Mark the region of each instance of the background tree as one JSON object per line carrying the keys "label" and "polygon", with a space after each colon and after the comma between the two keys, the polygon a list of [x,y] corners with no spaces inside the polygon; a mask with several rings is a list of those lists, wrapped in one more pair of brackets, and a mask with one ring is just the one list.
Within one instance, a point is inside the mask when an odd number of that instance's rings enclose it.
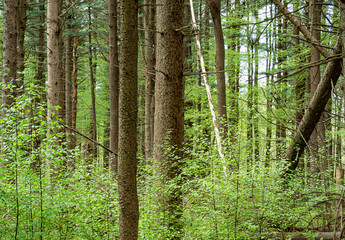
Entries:
{"label": "background tree", "polygon": [[[109,86],[110,94],[109,92],[110,110],[110,149],[117,153],[118,150],[118,108],[119,94],[118,90],[119,86],[118,50],[117,31],[118,33],[117,20],[117,0],[108,0],[109,22]],[[111,155],[110,161],[110,166],[113,172],[117,172],[117,156]]]}

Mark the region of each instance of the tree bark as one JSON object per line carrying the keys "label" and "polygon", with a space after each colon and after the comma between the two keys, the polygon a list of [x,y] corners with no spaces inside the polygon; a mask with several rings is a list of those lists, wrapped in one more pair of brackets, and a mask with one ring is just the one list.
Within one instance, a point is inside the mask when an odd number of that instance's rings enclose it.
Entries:
{"label": "tree bark", "polygon": [[138,24],[138,0],[121,0],[121,26],[120,31],[121,41],[120,64],[119,74],[120,78],[119,111],[119,135],[118,158],[118,181],[119,203],[119,240],[138,239],[138,225],[139,215],[137,189],[136,179],[137,161],[136,155],[137,153],[137,116],[138,100],[137,77],[138,45],[138,34],[137,30]]}
{"label": "tree bark", "polygon": [[221,21],[221,0],[207,0],[210,9],[213,22],[214,26],[214,30],[216,45],[216,56],[215,63],[216,61],[217,93],[217,108],[219,119],[218,118],[220,132],[223,139],[227,139],[227,119],[226,96],[225,73],[224,71],[225,65],[225,54],[224,39]]}
{"label": "tree bark", "polygon": [[[92,129],[92,139],[97,142],[97,129],[96,110],[95,87],[94,67],[93,62],[92,40],[91,31],[92,33],[91,23],[92,19],[91,18],[91,8],[89,5],[88,10],[89,23],[88,42],[89,63],[90,74],[90,78],[91,98],[91,109]],[[97,158],[97,144],[93,144],[92,150],[94,162]]]}
{"label": "tree bark", "polygon": [[[62,38],[61,21],[59,16],[61,9],[61,0],[49,0],[47,7],[47,44],[48,78],[48,104],[51,106],[48,110],[48,117],[49,121],[58,119],[64,119],[64,100],[65,96],[64,91],[64,81],[62,77]],[[56,128],[54,133],[62,132],[64,128]]]}
{"label": "tree bark", "polygon": [[144,8],[145,43],[145,59],[146,69],[145,76],[146,80],[145,91],[145,158],[147,162],[152,156],[153,152],[153,137],[152,133],[154,132],[154,109],[152,112],[152,107],[155,105],[153,100],[154,96],[155,74],[155,26],[155,8],[156,0],[145,0],[144,4],[146,5]]}
{"label": "tree bark", "polygon": [[[16,26],[17,0],[4,0],[4,9],[3,43],[3,65],[2,82],[6,85],[13,84],[16,77],[17,67],[16,63],[17,55],[17,33]],[[2,98],[2,115],[6,114],[6,109],[12,105],[15,100],[15,91],[11,92],[10,88],[6,86],[2,90],[3,97]]]}
{"label": "tree bark", "polygon": [[24,81],[24,72],[23,74],[25,67],[25,52],[24,43],[26,27],[27,17],[26,11],[27,9],[27,5],[26,0],[18,0],[17,17],[17,71],[16,82],[16,86],[18,90],[16,94],[17,94],[17,96],[21,95],[23,93],[23,89],[20,89],[23,87]]}
{"label": "tree bark", "polygon": [[[72,36],[68,33],[65,37],[65,102],[66,106],[65,119],[65,123],[68,127],[73,128],[72,123],[72,116],[73,94],[73,85],[72,80],[73,62],[72,40]],[[73,149],[73,135],[71,131],[67,130],[69,134],[67,142],[67,149]],[[68,32],[72,30],[71,24],[67,24],[66,27],[66,31]],[[66,15],[67,21],[71,21],[73,16],[69,13],[68,13],[67,17]],[[67,7],[71,6],[71,1],[69,0],[67,3],[66,7]]]}
{"label": "tree bark", "polygon": [[[78,81],[77,83],[78,77],[78,51],[79,37],[77,34],[74,38],[73,49],[73,61],[72,80],[72,89],[73,93],[72,100],[72,119],[71,124],[72,122],[72,128],[75,129],[77,128],[76,123],[77,119],[77,115],[78,91]],[[75,148],[76,146],[76,142],[77,140],[75,135],[73,135],[71,143],[71,148]],[[73,165],[74,168],[74,162],[72,165]]]}
{"label": "tree bark", "polygon": [[161,220],[160,225],[167,228],[167,232],[168,236],[162,236],[162,238],[179,239],[182,237],[182,226],[181,222],[182,212],[182,202],[181,181],[179,177],[181,173],[182,147],[184,132],[184,119],[183,66],[183,32],[179,29],[183,28],[184,0],[157,0],[157,33],[156,66],[155,112],[154,147],[154,152],[155,168],[160,187],[165,189],[167,183],[169,186],[168,191],[164,190],[161,195],[157,195],[157,200],[160,204],[160,211],[165,218]]}
{"label": "tree bark", "polygon": [[[321,113],[320,119],[311,135],[309,143],[310,143],[310,150],[313,157],[312,161],[312,167],[314,172],[321,172],[325,170],[325,157],[322,151],[325,146],[325,132],[324,117]],[[321,31],[320,33],[321,21],[322,1],[313,0],[311,6],[310,12],[311,16],[311,29],[313,37],[320,43],[321,37]],[[320,66],[315,66],[310,68],[310,97],[312,98],[315,92],[320,81]],[[311,49],[311,62],[316,62],[320,61],[320,52],[312,44]],[[318,168],[321,166],[321,169]]]}
{"label": "tree bark", "polygon": [[[119,117],[119,69],[118,48],[118,44],[117,33],[118,29],[117,24],[117,0],[108,0],[109,22],[109,83],[110,115],[110,142],[109,146],[112,151],[116,152],[118,151]],[[110,168],[113,173],[117,173],[118,165],[118,159],[116,155],[110,154]]]}

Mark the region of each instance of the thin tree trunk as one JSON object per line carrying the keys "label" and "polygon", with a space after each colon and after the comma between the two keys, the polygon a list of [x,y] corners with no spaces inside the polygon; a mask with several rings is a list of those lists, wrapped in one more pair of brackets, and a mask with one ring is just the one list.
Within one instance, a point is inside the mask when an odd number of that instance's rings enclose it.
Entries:
{"label": "thin tree trunk", "polygon": [[227,140],[227,129],[228,131],[227,122],[226,94],[225,75],[224,68],[225,70],[225,54],[224,39],[221,21],[221,0],[207,0],[208,5],[209,5],[214,26],[214,30],[216,45],[216,56],[215,63],[216,61],[217,93],[217,109],[219,118],[218,120],[221,137],[225,140]]}
{"label": "thin tree trunk", "polygon": [[154,132],[154,112],[152,112],[152,103],[154,103],[152,100],[154,95],[155,73],[155,8],[156,0],[145,0],[144,5],[145,5],[144,10],[145,42],[145,62],[146,66],[145,68],[146,72],[145,73],[146,82],[145,89],[145,158],[147,162],[152,157],[153,151],[153,137],[152,133]]}
{"label": "thin tree trunk", "polygon": [[[69,128],[73,128],[72,125],[72,119],[73,89],[72,76],[73,64],[72,59],[73,61],[72,42],[72,37],[69,33],[65,38],[65,95],[65,100],[66,108],[65,119],[66,119],[65,123]],[[67,130],[69,134],[67,142],[67,149],[73,149],[73,135],[71,131]],[[72,28],[70,24],[66,24],[66,32],[71,32]],[[72,15],[68,13],[67,17],[67,21],[71,21],[72,17]],[[67,9],[71,5],[71,1],[67,1],[67,6],[66,4]]]}
{"label": "thin tree trunk", "polygon": [[[97,142],[97,128],[96,111],[96,107],[95,102],[96,104],[95,95],[95,85],[94,70],[92,48],[92,43],[91,30],[92,32],[91,23],[92,19],[91,18],[91,7],[89,5],[88,9],[89,19],[88,46],[89,60],[90,78],[91,98],[91,108],[92,128],[92,139]],[[97,158],[97,144],[94,143],[92,149],[94,162]]]}
{"label": "thin tree trunk", "polygon": [[25,55],[24,43],[26,27],[27,17],[26,11],[27,9],[27,5],[26,0],[18,0],[17,17],[17,66],[16,87],[18,88],[17,95],[18,96],[22,94],[24,90],[20,88],[22,88],[24,83]]}
{"label": "thin tree trunk", "polygon": [[[118,57],[117,22],[117,0],[108,0],[109,22],[109,83],[110,115],[110,142],[109,146],[112,151],[116,152],[118,151],[118,147],[119,117],[119,62]],[[116,155],[110,154],[110,168],[113,173],[117,173],[118,165],[118,160]]]}
{"label": "thin tree trunk", "polygon": [[121,37],[120,68],[120,73],[119,118],[119,135],[118,158],[118,181],[119,203],[119,240],[138,239],[138,227],[139,213],[137,189],[136,177],[137,167],[137,118],[138,98],[137,80],[138,42],[138,34],[137,30],[138,24],[138,0],[121,0],[121,24],[120,33]]}
{"label": "thin tree trunk", "polygon": [[[320,119],[309,140],[310,146],[311,154],[314,159],[311,160],[314,173],[315,172],[323,172],[325,169],[325,157],[322,152],[325,146],[325,132],[324,117],[322,113]],[[310,11],[311,15],[311,28],[312,34],[315,39],[320,42],[321,36],[320,31],[321,21],[321,17],[322,5],[319,4],[323,1],[312,0],[312,2]],[[315,92],[320,81],[320,66],[315,66],[310,68],[310,97],[312,98]],[[320,52],[312,44],[311,49],[311,62],[316,62],[320,61]]]}
{"label": "thin tree trunk", "polygon": [[[210,86],[208,82],[204,60],[201,49],[201,45],[200,41],[199,36],[198,34],[195,35],[198,52],[199,59],[202,72],[202,76],[203,76],[209,104],[210,110],[211,113],[213,126],[216,138],[217,147],[218,153],[222,161],[224,177],[227,177],[227,165],[224,160],[224,155],[222,149],[221,138],[219,132],[219,130],[217,124],[217,120],[214,108],[212,101]],[[192,0],[190,0],[191,11],[192,19],[193,29],[196,33],[198,31],[194,12],[193,4]]]}
{"label": "thin tree trunk", "polygon": [[[73,91],[72,104],[72,128],[75,129],[77,128],[77,113],[78,93],[78,51],[79,37],[77,34],[74,38],[73,49],[73,64],[72,87]],[[76,147],[77,139],[75,135],[73,135],[71,143],[71,148],[75,148]],[[75,168],[75,163],[71,161],[71,167]]]}

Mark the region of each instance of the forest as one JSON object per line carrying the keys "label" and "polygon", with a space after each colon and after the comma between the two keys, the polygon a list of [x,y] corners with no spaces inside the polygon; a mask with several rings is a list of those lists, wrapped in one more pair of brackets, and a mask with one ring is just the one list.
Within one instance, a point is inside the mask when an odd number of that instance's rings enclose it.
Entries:
{"label": "forest", "polygon": [[41,239],[58,240],[215,239],[345,239],[345,195],[343,157],[345,142],[345,71],[345,0],[270,0],[0,0],[1,90],[0,147],[0,240],[32,240]]}

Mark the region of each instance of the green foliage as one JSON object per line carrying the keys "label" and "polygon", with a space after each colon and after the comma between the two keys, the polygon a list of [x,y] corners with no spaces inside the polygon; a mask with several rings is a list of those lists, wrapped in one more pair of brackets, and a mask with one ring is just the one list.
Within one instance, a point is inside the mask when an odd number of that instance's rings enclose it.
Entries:
{"label": "green foliage", "polygon": [[[33,84],[24,91],[28,94],[17,97],[15,102],[6,112],[4,116],[0,121],[1,158],[0,181],[0,211],[1,215],[0,228],[0,239],[23,239],[75,239],[113,239],[118,231],[116,221],[117,217],[116,190],[114,182],[104,170],[95,168],[93,172],[87,171],[86,167],[81,166],[78,160],[80,153],[78,149],[69,153],[61,142],[65,135],[49,134],[51,127],[60,126],[60,122],[46,121],[46,106],[38,101],[40,96]],[[77,161],[77,170],[69,169],[65,164],[70,161]]]}

